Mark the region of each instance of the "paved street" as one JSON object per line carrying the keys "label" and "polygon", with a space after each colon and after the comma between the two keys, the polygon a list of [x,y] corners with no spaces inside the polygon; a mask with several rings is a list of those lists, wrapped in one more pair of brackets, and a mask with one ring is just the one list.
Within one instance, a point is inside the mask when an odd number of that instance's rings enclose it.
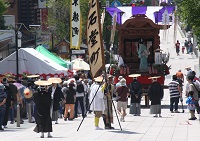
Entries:
{"label": "paved street", "polygon": [[[185,108],[185,113],[169,113],[169,94],[168,90],[165,90],[165,94],[162,103],[162,118],[153,118],[153,115],[149,115],[149,108],[143,108],[142,113],[140,117],[135,117],[128,114],[125,120],[125,122],[121,122],[122,131],[121,131],[115,115],[114,120],[114,124],[115,130],[94,130],[94,119],[93,114],[88,114],[79,130],[78,132],[77,130],[82,118],[80,117],[72,121],[64,121],[63,119],[59,119],[59,124],[53,124],[53,132],[52,134],[53,138],[47,138],[41,139],[39,134],[33,132],[35,124],[31,123],[27,123],[27,121],[19,127],[17,128],[15,123],[14,125],[8,124],[8,128],[4,132],[0,132],[1,141],[23,141],[48,140],[65,141],[63,140],[72,141],[131,141],[200,141],[200,135],[199,133],[200,129],[200,124],[199,120],[191,121],[187,121],[190,115],[187,109]],[[164,43],[162,38],[163,32],[160,33],[161,39],[161,49],[170,52],[170,59],[168,63],[172,68],[170,71],[170,75],[166,76],[165,84],[169,83],[173,74],[175,74],[180,67],[184,73],[185,72],[184,68],[187,66],[191,66],[193,70],[195,64],[198,64],[198,58],[194,55],[184,54],[180,53],[180,56],[177,56],[175,50],[173,42],[173,27],[171,27],[169,32],[167,32],[168,38],[167,43]],[[177,40],[181,41],[181,47],[185,39],[181,36],[180,32],[177,32]],[[100,127],[104,128],[103,127],[103,121],[104,120],[100,119]],[[184,99],[184,107],[186,108],[185,98]],[[181,107],[180,107],[179,111],[182,112]],[[144,101],[141,102],[144,103]],[[129,111],[129,109],[126,110]]]}

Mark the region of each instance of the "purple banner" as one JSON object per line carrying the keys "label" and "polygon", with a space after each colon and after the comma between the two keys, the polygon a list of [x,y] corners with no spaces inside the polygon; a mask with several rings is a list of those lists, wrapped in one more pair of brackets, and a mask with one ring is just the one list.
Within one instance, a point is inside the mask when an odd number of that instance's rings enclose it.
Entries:
{"label": "purple banner", "polygon": [[164,6],[163,8],[158,11],[154,12],[155,22],[156,23],[157,23],[162,21],[162,15],[165,11],[166,9],[170,15],[175,9],[175,7],[173,6]]}
{"label": "purple banner", "polygon": [[117,12],[117,21],[116,22],[121,25],[122,24],[121,15],[123,14],[120,14],[124,12],[119,9],[115,7],[107,7],[106,10],[113,18],[114,13]]}
{"label": "purple banner", "polygon": [[145,14],[146,14],[147,8],[147,6],[135,6],[133,7],[132,8],[132,15]]}

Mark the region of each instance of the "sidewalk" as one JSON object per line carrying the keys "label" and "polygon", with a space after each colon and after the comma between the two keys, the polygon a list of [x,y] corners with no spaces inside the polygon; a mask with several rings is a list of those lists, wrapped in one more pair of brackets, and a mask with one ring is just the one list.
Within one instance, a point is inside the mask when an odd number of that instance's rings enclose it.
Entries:
{"label": "sidewalk", "polygon": [[[190,115],[187,109],[182,113],[170,113],[169,108],[169,92],[166,88],[164,97],[162,101],[162,118],[153,118],[153,115],[149,115],[149,108],[143,108],[140,117],[135,117],[132,115],[128,114],[124,121],[126,122],[121,122],[122,132],[120,129],[119,125],[117,121],[116,115],[114,115],[114,124],[115,130],[94,130],[94,118],[93,114],[88,114],[80,128],[78,132],[77,129],[82,119],[81,116],[73,121],[64,121],[63,119],[59,119],[59,124],[53,124],[53,132],[52,134],[53,138],[46,138],[46,133],[44,139],[40,139],[40,134],[33,132],[35,124],[31,123],[27,123],[27,121],[18,128],[17,129],[16,124],[8,124],[8,128],[4,132],[0,132],[1,141],[35,141],[37,140],[50,141],[54,140],[59,141],[108,141],[170,141],[200,141],[200,124],[199,120],[191,121],[187,121]],[[170,59],[168,63],[172,68],[170,71],[170,75],[166,76],[165,84],[167,85],[171,80],[172,75],[176,73],[180,67],[184,73],[184,68],[187,66],[191,66],[193,70],[195,64],[198,64],[198,60],[195,56],[186,54],[180,54],[180,56],[176,56],[174,45],[171,41],[173,41],[173,29],[171,26],[169,33],[169,38],[168,36],[169,43],[166,44],[162,43],[162,34],[161,37],[161,49],[165,50],[165,51],[169,50],[170,55]],[[177,35],[177,39],[182,43],[184,40],[178,32]],[[100,127],[103,128],[104,127],[102,118],[100,121]],[[185,97],[184,100],[184,107],[186,107],[185,102]],[[129,113],[129,108],[127,109],[127,113]],[[183,111],[180,108],[179,110],[181,112]],[[197,114],[196,117],[199,118]],[[144,103],[144,101],[141,102]]]}

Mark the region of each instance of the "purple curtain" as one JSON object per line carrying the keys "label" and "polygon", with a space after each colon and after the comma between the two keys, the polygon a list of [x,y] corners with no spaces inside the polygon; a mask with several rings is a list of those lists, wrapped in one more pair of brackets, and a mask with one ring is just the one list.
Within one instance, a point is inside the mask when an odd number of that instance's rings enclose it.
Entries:
{"label": "purple curtain", "polygon": [[165,11],[166,9],[170,15],[175,9],[175,7],[173,6],[164,6],[163,8],[158,11],[154,12],[155,22],[156,23],[157,23],[162,21],[162,15]]}
{"label": "purple curtain", "polygon": [[142,14],[146,14],[147,8],[147,6],[133,6],[132,9],[132,15]]}
{"label": "purple curtain", "polygon": [[113,17],[113,16],[116,10],[117,14],[117,21],[116,22],[121,25],[122,23],[121,16],[123,15],[120,13],[125,13],[119,9],[115,7],[107,7],[106,10],[109,14]]}

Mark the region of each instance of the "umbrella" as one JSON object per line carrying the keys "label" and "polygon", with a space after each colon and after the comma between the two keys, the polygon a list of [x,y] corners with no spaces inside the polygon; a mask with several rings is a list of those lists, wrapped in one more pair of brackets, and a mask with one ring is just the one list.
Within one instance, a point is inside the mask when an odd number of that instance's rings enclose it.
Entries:
{"label": "umbrella", "polygon": [[18,90],[22,88],[25,88],[25,86],[20,83],[14,82],[16,83],[12,83],[17,87]]}
{"label": "umbrella", "polygon": [[83,59],[78,58],[76,59],[72,61],[71,61],[73,65],[77,65],[75,66],[80,67],[84,70],[90,70],[90,68],[89,64],[84,61]]}
{"label": "umbrella", "polygon": [[83,70],[83,68],[76,65],[73,65],[73,70],[79,71],[77,70]]}

